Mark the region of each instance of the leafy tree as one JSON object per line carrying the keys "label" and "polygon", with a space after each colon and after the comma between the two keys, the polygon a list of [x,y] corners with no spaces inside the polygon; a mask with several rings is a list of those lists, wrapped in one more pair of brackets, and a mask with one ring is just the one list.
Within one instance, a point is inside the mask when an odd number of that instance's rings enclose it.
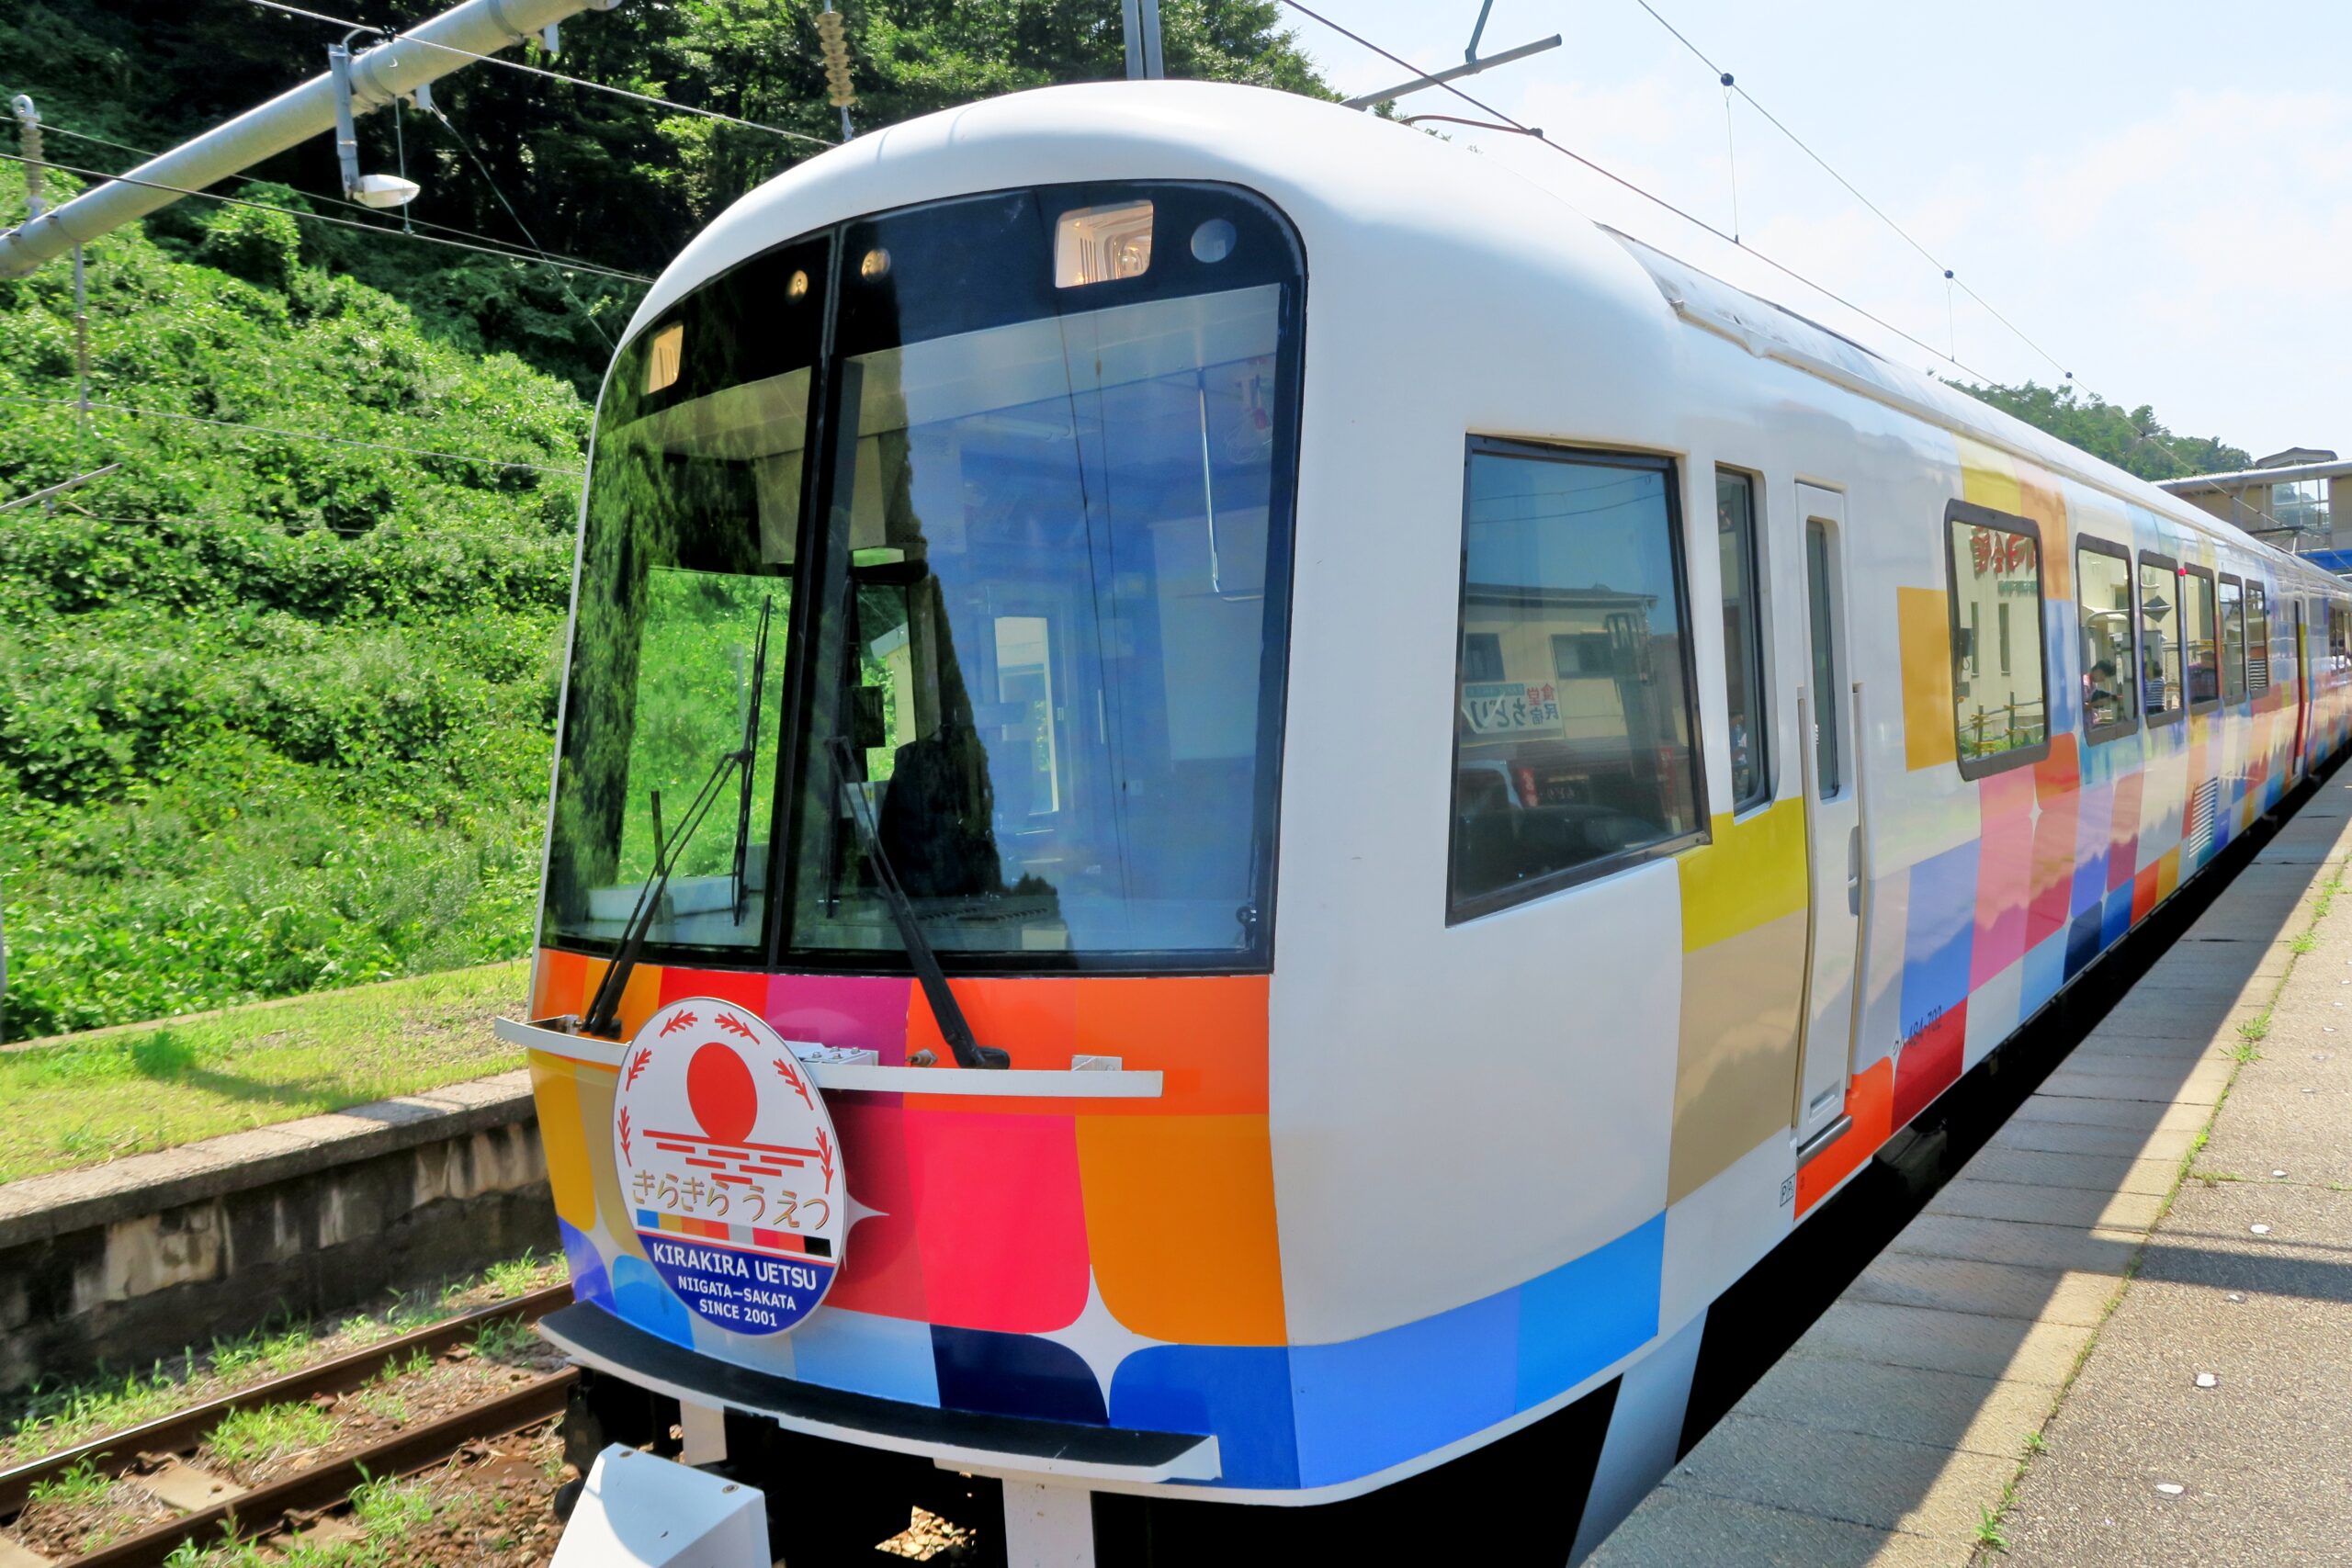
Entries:
{"label": "leafy tree", "polygon": [[2152,407],[2144,404],[2129,412],[2095,395],[2083,396],[2073,384],[2045,388],[2030,380],[2022,385],[1951,383],[1984,402],[2143,479],[2156,480],[2249,468],[2253,460],[2250,453],[2215,438],[2177,436],[2159,422]]}
{"label": "leafy tree", "polygon": [[[358,120],[363,168],[405,167],[424,186],[413,217],[525,245],[508,201],[548,250],[639,275],[656,273],[708,220],[752,187],[838,140],[814,19],[821,0],[630,0],[611,12],[584,14],[564,27],[561,59],[548,62],[533,42],[505,56],[818,139],[790,140],[485,64],[447,76],[434,91],[445,121],[402,107]],[[322,70],[337,29],[231,0],[24,0],[12,17],[0,15],[0,59],[10,62],[9,91],[33,90],[55,124],[158,149],[212,126]],[[1118,0],[846,0],[858,131],[1008,92],[1125,73]],[[509,350],[592,392],[638,294],[630,286],[304,224],[303,260],[358,277],[413,305],[428,328],[470,348]],[[1163,39],[1170,74],[1335,97],[1297,48],[1273,0],[1162,0]],[[333,146],[322,136],[249,172],[316,195],[337,195]],[[388,27],[437,8],[433,0],[335,0],[319,9]],[[165,241],[185,244],[207,231],[203,202],[185,201],[150,223]],[[129,154],[57,135],[51,156],[92,167],[124,168]]]}
{"label": "leafy tree", "polygon": [[[531,933],[587,409],[637,286],[304,220],[338,197],[333,146],[322,136],[222,187],[275,211],[187,199],[87,246],[92,391],[118,412],[77,419],[71,274],[55,265],[0,288],[0,496],[119,461],[103,482],[0,520],[0,886],[10,959],[6,1029],[14,1037],[118,1022],[518,954]],[[524,243],[507,200],[548,250],[650,275],[727,203],[820,147],[482,65],[441,85],[442,121],[379,111],[360,120],[363,167],[404,166],[426,186],[413,218]],[[50,160],[110,171],[192,135],[321,71],[335,30],[231,0],[22,0],[0,8],[0,90],[33,92],[51,126]],[[854,0],[846,6],[861,131],[991,94],[1123,73],[1116,0]],[[566,27],[562,70],[825,139],[836,138],[808,0],[636,0]],[[1162,0],[1170,73],[1325,94],[1267,0]],[[389,26],[439,6],[432,0],[312,0],[321,9]],[[22,175],[0,164],[0,226],[23,217]]]}

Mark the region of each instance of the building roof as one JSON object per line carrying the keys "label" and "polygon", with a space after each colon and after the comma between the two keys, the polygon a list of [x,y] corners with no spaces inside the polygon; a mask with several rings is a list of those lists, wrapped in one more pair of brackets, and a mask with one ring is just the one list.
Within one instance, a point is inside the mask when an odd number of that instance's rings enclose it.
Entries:
{"label": "building roof", "polygon": [[2333,453],[2325,454],[2323,459],[2279,467],[2257,467],[2246,469],[2160,480],[2157,488],[2175,494],[2188,494],[2217,491],[2226,491],[2269,485],[2283,481],[2352,476],[2352,460],[2335,460]]}

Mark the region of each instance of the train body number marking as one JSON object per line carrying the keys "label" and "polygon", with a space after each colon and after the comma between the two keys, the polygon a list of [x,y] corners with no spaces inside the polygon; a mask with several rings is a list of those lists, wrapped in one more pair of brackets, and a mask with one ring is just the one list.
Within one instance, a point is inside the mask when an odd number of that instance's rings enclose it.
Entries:
{"label": "train body number marking", "polygon": [[623,1054],[613,1119],[613,1146],[625,1209],[646,1258],[674,1295],[700,1318],[746,1336],[779,1333],[803,1321],[827,1294],[845,1255],[848,1203],[837,1137],[823,1098],[791,1049],[763,1019],[741,1006],[706,997],[670,1002],[644,1022]]}

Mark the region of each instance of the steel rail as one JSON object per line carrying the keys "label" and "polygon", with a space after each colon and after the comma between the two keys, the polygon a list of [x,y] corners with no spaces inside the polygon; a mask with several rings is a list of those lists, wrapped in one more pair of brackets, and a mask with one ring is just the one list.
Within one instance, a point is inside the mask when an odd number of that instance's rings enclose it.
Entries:
{"label": "steel rail", "polygon": [[161,1568],[184,1543],[219,1536],[224,1526],[247,1535],[268,1533],[288,1512],[322,1509],[343,1501],[356,1487],[386,1477],[409,1474],[444,1461],[470,1441],[505,1435],[562,1414],[578,1369],[565,1368],[503,1394],[345,1455],[243,1493],[232,1499],[179,1517],[70,1561],[77,1568]]}
{"label": "steel rail", "polygon": [[101,1473],[117,1477],[128,1472],[144,1453],[176,1452],[195,1447],[221,1419],[237,1411],[346,1392],[364,1386],[386,1369],[421,1352],[434,1357],[471,1338],[484,1325],[503,1321],[534,1322],[573,1300],[568,1282],[474,1310],[355,1352],[0,1471],[0,1521],[20,1513],[35,1485],[85,1462]]}

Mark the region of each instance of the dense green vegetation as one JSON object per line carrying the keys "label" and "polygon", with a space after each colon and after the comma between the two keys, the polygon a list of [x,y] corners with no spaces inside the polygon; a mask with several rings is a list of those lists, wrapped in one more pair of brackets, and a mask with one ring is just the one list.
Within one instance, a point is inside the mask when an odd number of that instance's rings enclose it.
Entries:
{"label": "dense green vegetation", "polygon": [[[513,955],[527,940],[580,464],[581,407],[571,389],[506,355],[479,357],[425,334],[398,304],[362,284],[300,265],[293,221],[274,212],[220,209],[198,249],[220,267],[176,261],[134,231],[109,236],[88,252],[93,377],[103,401],[281,431],[345,433],[491,462],[322,444],[176,420],[77,414],[53,400],[72,387],[71,278],[61,267],[0,288],[0,486],[12,494],[111,462],[121,469],[61,500],[0,516],[0,847],[9,959],[6,1031],[17,1038]],[[0,179],[0,211],[22,211],[13,169]]]}
{"label": "dense green vegetation", "polygon": [[[119,471],[56,502],[0,515],[0,897],[7,938],[6,1038],[81,1029],[519,955],[531,930],[587,406],[637,285],[333,226],[334,150],[322,136],[221,188],[279,211],[187,200],[88,247],[92,397],[103,406],[187,417],[75,416],[71,273],[62,263],[0,287],[0,500],[119,461]],[[405,167],[426,186],[413,217],[522,244],[519,212],[537,244],[628,273],[652,274],[719,208],[817,147],[483,65],[440,85],[442,120],[378,112],[360,121],[364,167]],[[0,10],[0,93],[36,95],[52,163],[114,171],[317,73],[338,30],[232,0],[28,0]],[[1114,0],[879,0],[848,7],[860,130],[1020,87],[1122,73]],[[563,70],[830,140],[811,0],[634,0],[566,26]],[[1163,0],[1171,72],[1323,93],[1267,0]],[[390,26],[438,7],[325,0],[317,8]],[[0,164],[0,225],[24,215],[21,167]],[[52,174],[52,201],[82,182]]]}
{"label": "dense green vegetation", "polygon": [[2095,395],[2082,396],[2072,384],[2048,389],[2030,380],[2021,386],[1954,384],[1982,400],[2132,473],[2151,481],[2251,468],[2254,459],[2248,452],[2215,438],[2177,436],[2159,422],[2151,405],[2127,411]]}

